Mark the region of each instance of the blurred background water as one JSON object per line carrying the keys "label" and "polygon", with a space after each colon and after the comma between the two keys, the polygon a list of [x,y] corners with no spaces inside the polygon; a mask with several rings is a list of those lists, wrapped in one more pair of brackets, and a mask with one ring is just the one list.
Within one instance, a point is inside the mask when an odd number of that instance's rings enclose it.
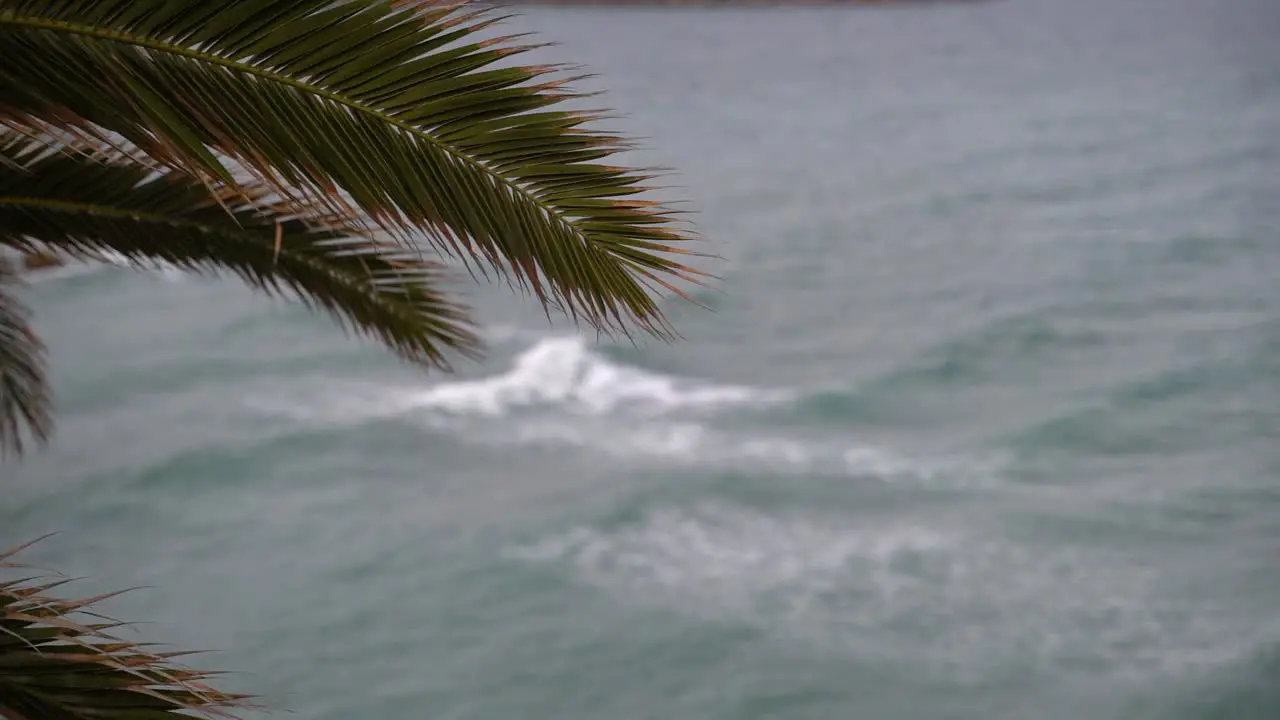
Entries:
{"label": "blurred background water", "polygon": [[627,132],[648,137],[637,161],[669,165],[711,249],[726,256],[706,310],[672,301],[680,343],[597,343],[499,287],[467,288],[491,343],[489,358],[452,376],[419,374],[293,304],[260,299],[234,282],[108,267],[63,269],[36,279],[27,291],[54,360],[61,428],[52,450],[3,471],[0,546],[59,531],[26,558],[86,579],[79,592],[149,585],[110,604],[147,639],[222,651],[200,662],[239,672],[229,683],[312,719],[820,718],[1278,718],[1280,706],[1280,6],[1268,0],[1008,0],[1000,2],[857,7],[674,9],[525,8],[510,25],[561,42],[544,57],[587,64]]}

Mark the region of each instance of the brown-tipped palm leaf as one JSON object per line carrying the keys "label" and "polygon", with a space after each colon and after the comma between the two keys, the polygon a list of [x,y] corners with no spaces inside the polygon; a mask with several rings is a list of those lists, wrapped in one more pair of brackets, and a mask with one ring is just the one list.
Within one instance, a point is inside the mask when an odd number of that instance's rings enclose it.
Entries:
{"label": "brown-tipped palm leaf", "polygon": [[644,191],[645,175],[598,162],[624,147],[615,136],[582,129],[594,115],[555,108],[569,94],[551,67],[500,64],[529,48],[489,34],[491,11],[422,0],[0,0],[0,56],[23,60],[0,63],[0,117],[19,124],[33,118],[68,128],[117,132],[153,156],[209,178],[231,182],[219,157],[231,158],[286,195],[358,213],[402,237],[423,232],[440,248],[467,260],[480,258],[564,309],[602,328],[624,329],[633,323],[659,334],[667,329],[650,289],[699,276],[671,257],[688,238],[667,210],[633,196]]}
{"label": "brown-tipped palm leaf", "polygon": [[[444,366],[447,351],[473,352],[477,344],[461,309],[438,292],[442,270],[393,243],[372,241],[341,218],[274,201],[267,189],[253,182],[240,182],[233,188],[204,184],[181,171],[147,167],[144,159],[81,141],[65,142],[55,149],[11,130],[0,130],[0,244],[24,253],[39,250],[89,258],[111,252],[141,263],[166,262],[188,270],[228,270],[267,292],[290,291],[307,303],[326,309],[360,332],[373,335],[406,359]],[[26,420],[33,436],[42,440],[49,427],[42,349],[27,324],[24,310],[6,291],[0,275],[0,439],[8,449],[22,450],[21,420]]]}
{"label": "brown-tipped palm leaf", "polygon": [[[0,719],[11,720],[159,720],[191,717],[190,712],[214,718],[229,718],[236,708],[245,707],[248,697],[221,692],[204,683],[212,674],[180,666],[173,661],[177,653],[156,652],[144,645],[119,637],[120,624],[93,614],[93,606],[106,597],[70,600],[49,596],[49,591],[67,581],[38,577],[0,578]],[[30,571],[11,559],[16,551],[0,554],[0,574]]]}

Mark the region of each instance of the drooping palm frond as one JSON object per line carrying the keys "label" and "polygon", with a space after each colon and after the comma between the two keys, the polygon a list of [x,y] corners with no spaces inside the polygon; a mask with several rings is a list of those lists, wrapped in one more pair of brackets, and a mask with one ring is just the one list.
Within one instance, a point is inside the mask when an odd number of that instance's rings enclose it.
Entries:
{"label": "drooping palm frond", "polygon": [[439,292],[442,269],[392,243],[373,241],[339,217],[314,212],[298,215],[305,207],[272,201],[268,187],[243,181],[232,188],[214,183],[208,186],[179,171],[154,166],[105,146],[65,140],[53,147],[10,130],[0,129],[0,244],[25,252],[44,248],[90,259],[99,253],[115,253],[143,263],[166,262],[188,270],[228,270],[266,291],[291,290],[304,301],[332,312],[357,330],[375,336],[408,360],[445,366],[448,351],[472,352],[477,343],[462,310]]}
{"label": "drooping palm frond", "polygon": [[0,119],[15,125],[35,118],[66,128],[117,132],[155,158],[213,181],[232,182],[220,157],[231,157],[282,194],[357,212],[401,236],[424,232],[440,248],[466,260],[478,258],[569,312],[605,329],[626,329],[631,323],[660,334],[668,330],[651,290],[697,280],[701,273],[672,259],[689,237],[672,213],[651,201],[635,199],[647,176],[600,162],[625,147],[616,136],[583,128],[596,114],[554,108],[571,94],[548,66],[498,66],[499,62],[529,48],[484,34],[497,17],[490,10],[419,0],[0,0],[0,54],[23,61],[0,63]]}
{"label": "drooping palm frond", "polygon": [[[9,720],[164,720],[199,715],[228,719],[236,709],[246,707],[249,697],[221,692],[204,683],[214,674],[183,667],[173,661],[180,653],[155,652],[145,645],[121,638],[117,630],[123,625],[92,613],[92,607],[110,595],[72,601],[50,596],[49,591],[68,581],[43,577],[0,578],[0,717]],[[31,570],[11,559],[20,549],[0,554],[0,571],[9,574]]]}
{"label": "drooping palm frond", "polygon": [[[20,281],[20,276],[6,260],[0,258],[0,453],[11,452],[22,453],[29,437],[39,443],[46,441],[52,426],[50,411],[51,394],[45,370],[45,348],[30,326],[28,312],[25,306],[11,292]],[[0,174],[5,169],[0,165]]]}

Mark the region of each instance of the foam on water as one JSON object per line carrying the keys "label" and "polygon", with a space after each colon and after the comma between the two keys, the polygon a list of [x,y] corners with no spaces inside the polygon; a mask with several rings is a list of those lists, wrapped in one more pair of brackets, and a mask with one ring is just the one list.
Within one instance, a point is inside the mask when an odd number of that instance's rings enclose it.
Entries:
{"label": "foam on water", "polygon": [[707,410],[774,403],[787,398],[787,393],[676,378],[614,363],[589,349],[581,337],[542,338],[516,357],[507,372],[490,378],[440,384],[424,391],[416,397],[416,406],[457,412],[500,416],[524,406],[555,405],[574,413],[601,414],[617,411],[649,415],[681,411]]}
{"label": "foam on water", "polygon": [[998,476],[996,466],[972,462],[928,460],[861,444],[850,438],[795,438],[782,429],[771,431],[716,428],[716,419],[744,408],[766,408],[802,398],[799,392],[746,387],[670,376],[616,363],[590,350],[578,337],[541,338],[516,357],[507,371],[489,377],[436,384],[426,389],[329,378],[322,381],[323,391],[314,392],[315,384],[288,389],[275,384],[269,393],[251,395],[246,401],[252,408],[275,415],[284,415],[306,425],[356,425],[397,418],[424,425],[429,431],[451,433],[464,442],[498,445],[566,447],[635,462],[730,471],[862,477],[922,486],[966,487],[991,484]]}
{"label": "foam on water", "polygon": [[982,489],[1007,486],[1002,479],[1000,458],[937,458],[915,457],[892,449],[861,444],[853,440],[800,439],[780,434],[723,430],[695,421],[631,421],[625,424],[607,418],[590,423],[553,419],[541,419],[520,423],[489,441],[573,448],[635,462],[686,468],[761,474],[846,477],[925,488]]}
{"label": "foam on water", "polygon": [[[581,337],[541,338],[515,357],[507,371],[486,378],[438,383],[429,387],[381,385],[370,381],[315,377],[311,386],[286,388],[275,382],[267,399],[255,393],[247,402],[260,409],[268,409],[306,421],[362,422],[373,419],[393,417],[412,412],[434,412],[450,416],[505,417],[521,409],[556,411],[572,415],[619,415],[657,417],[683,413],[702,414],[743,407],[763,407],[785,401],[792,393],[673,377],[615,363],[589,349]],[[502,327],[493,334],[504,339],[519,337],[516,331]]]}
{"label": "foam on water", "polygon": [[807,513],[769,513],[732,503],[707,501],[690,505],[656,507],[633,521],[584,525],[508,550],[509,559],[552,568],[624,602],[659,605],[702,617],[743,622],[804,642],[879,662],[908,664],[972,682],[1029,669],[1051,672],[1068,666],[1087,673],[1168,673],[1219,661],[1247,647],[1248,631],[1229,622],[1230,615],[1198,612],[1193,601],[1161,592],[1163,577],[1157,569],[1131,558],[1068,546],[1027,547],[988,529],[889,518],[866,521]]}

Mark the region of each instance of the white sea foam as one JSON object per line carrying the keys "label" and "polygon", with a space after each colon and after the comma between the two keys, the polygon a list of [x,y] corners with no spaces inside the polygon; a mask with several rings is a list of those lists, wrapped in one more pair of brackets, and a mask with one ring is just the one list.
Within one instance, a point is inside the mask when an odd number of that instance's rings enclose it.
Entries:
{"label": "white sea foam", "polygon": [[[251,401],[259,408],[269,407],[297,417],[329,420],[335,414],[358,421],[423,412],[458,416],[503,417],[522,409],[541,409],[571,416],[612,414],[631,417],[659,417],[683,413],[697,414],[753,406],[766,406],[786,400],[791,393],[673,377],[615,363],[588,348],[584,340],[577,337],[542,338],[515,357],[506,372],[478,379],[441,382],[430,386],[381,385],[363,380],[320,379],[321,392],[305,388],[274,388],[275,402],[256,397]],[[496,334],[511,337],[513,330],[503,327]]]}
{"label": "white sea foam", "polygon": [[469,430],[469,439],[504,444],[571,447],[632,462],[679,467],[698,467],[714,471],[843,477],[914,487],[941,489],[988,489],[1003,485],[1000,463],[994,457],[982,463],[972,459],[914,457],[891,449],[860,444],[852,440],[799,439],[750,431],[717,429],[702,422],[670,419],[621,421],[615,418],[594,418],[589,423],[578,419],[540,417],[504,426],[501,432],[489,436]]}
{"label": "white sea foam", "polygon": [[507,371],[480,379],[440,383],[426,388],[327,378],[317,385],[289,387],[274,383],[269,392],[254,394],[245,401],[257,410],[314,425],[354,425],[399,417],[422,425],[434,432],[453,432],[461,442],[491,445],[544,446],[612,456],[628,462],[728,471],[856,477],[924,487],[979,487],[998,481],[997,467],[921,458],[863,444],[851,438],[794,438],[780,431],[716,428],[716,421],[726,413],[784,402],[796,393],[673,377],[616,363],[590,350],[581,338],[542,338],[514,359]]}
{"label": "white sea foam", "polygon": [[590,350],[583,339],[571,336],[542,339],[516,357],[508,370],[500,375],[476,380],[443,383],[422,391],[413,402],[419,407],[500,417],[519,407],[553,405],[575,413],[599,415],[614,412],[651,415],[682,411],[711,410],[773,403],[787,398],[786,393],[740,386],[681,379],[618,364]]}
{"label": "white sea foam", "polygon": [[1166,596],[1158,569],[1124,556],[1058,544],[1035,547],[1001,537],[998,532],[955,522],[882,518],[870,520],[802,512],[771,513],[722,502],[704,502],[686,506],[658,507],[630,522],[580,526],[508,550],[509,559],[546,566],[628,603],[653,604],[696,615],[748,623],[793,639],[883,662],[902,662],[973,681],[1033,664],[1047,668],[1069,663],[1105,672],[1169,672],[1197,662],[1177,648],[1204,646],[1202,661],[1212,661],[1245,636],[1229,638],[1234,628],[1198,621],[1194,603]]}

